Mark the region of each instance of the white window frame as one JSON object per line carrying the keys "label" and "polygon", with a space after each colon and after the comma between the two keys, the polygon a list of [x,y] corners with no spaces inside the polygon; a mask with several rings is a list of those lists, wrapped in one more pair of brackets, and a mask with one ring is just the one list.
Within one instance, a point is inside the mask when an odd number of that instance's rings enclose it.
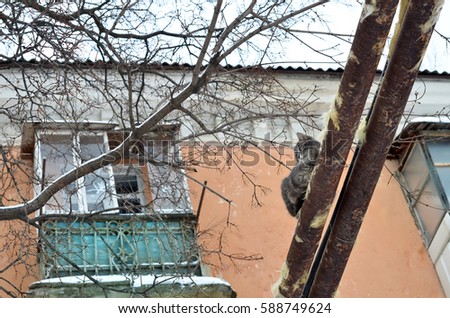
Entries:
{"label": "white window frame", "polygon": [[[72,164],[76,167],[82,164],[81,158],[79,157],[74,149],[80,149],[80,135],[89,133],[82,131],[74,135],[72,131],[65,129],[52,130],[51,134],[44,130],[36,132],[37,140],[34,156],[36,158],[35,163],[35,170],[37,175],[41,182],[44,181],[43,170],[42,143],[42,137],[47,135],[48,136],[60,135],[61,136],[70,136],[73,144],[72,153]],[[116,208],[118,206],[116,197],[112,166],[109,165],[101,168],[106,172],[107,177],[105,180],[112,191],[106,191],[104,203],[104,209],[107,210]],[[89,214],[95,212],[88,209],[88,203],[84,176],[75,181],[77,188],[77,201],[79,209],[72,212],[79,214]],[[47,205],[42,208],[42,214],[64,214],[67,212],[63,210],[50,210]],[[92,135],[102,137],[103,145],[107,145],[108,139],[107,132],[92,132]],[[41,191],[41,184],[37,183],[34,188],[37,196]]]}
{"label": "white window frame", "polygon": [[[80,137],[84,134],[102,136],[103,144],[105,146],[109,144],[108,131],[80,131],[75,134],[71,131],[67,129],[57,129],[50,131],[44,129],[36,131],[37,140],[34,152],[34,169],[39,179],[43,178],[42,138],[43,136],[62,135],[70,136],[73,143],[74,149],[80,149]],[[166,207],[160,208],[153,201],[153,212],[161,214],[180,214],[193,213],[193,211],[188,184],[184,169],[177,168],[178,171],[170,172],[177,174],[180,178],[180,186],[184,207],[178,207],[174,204],[170,208]],[[108,165],[102,168],[106,172],[108,185],[110,191],[106,191],[104,205],[105,213],[116,214],[119,212],[118,197],[115,184],[114,173],[114,169],[127,170],[127,164],[120,164],[118,165]],[[155,183],[152,173],[152,164],[147,161],[146,165],[147,171],[147,178],[151,183],[147,186],[144,181],[144,171],[141,169],[136,169],[138,172],[138,182],[139,192],[137,196],[143,206],[149,203],[145,195],[147,187],[154,201],[153,181]],[[79,214],[90,214],[96,212],[88,210],[88,203],[84,176],[75,181],[77,188],[77,197],[79,210],[73,212]],[[53,214],[64,214],[68,213],[64,209],[50,210],[47,205],[42,208],[41,213],[46,215]],[[180,157],[179,149],[171,143],[169,145],[169,160],[175,155]],[[77,155],[77,151],[72,150],[73,160],[74,166],[79,166],[82,162],[81,158]],[[36,195],[41,192],[41,183],[35,182],[34,190]],[[107,149],[102,150],[107,152]],[[172,169],[168,166],[167,169]],[[137,214],[146,213],[142,212]]]}

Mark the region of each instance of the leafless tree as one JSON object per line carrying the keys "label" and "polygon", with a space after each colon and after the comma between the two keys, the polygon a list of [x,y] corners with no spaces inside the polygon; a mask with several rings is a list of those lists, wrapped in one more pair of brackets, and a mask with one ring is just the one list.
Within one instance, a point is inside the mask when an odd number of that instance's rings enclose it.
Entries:
{"label": "leafless tree", "polygon": [[[39,246],[48,250],[49,259],[41,259],[50,271],[58,262],[85,274],[95,281],[94,277],[72,257],[57,250],[59,242],[54,235],[58,221],[72,222],[102,217],[104,222],[116,222],[110,213],[117,212],[117,203],[124,214],[133,215],[146,211],[153,206],[176,205],[185,199],[182,184],[189,172],[200,166],[222,167],[211,159],[215,156],[238,163],[234,148],[258,147],[265,142],[275,146],[289,139],[281,129],[279,135],[255,133],[255,123],[278,126],[295,125],[303,130],[318,129],[317,115],[309,113],[309,106],[317,98],[315,88],[287,87],[274,75],[272,67],[283,57],[282,44],[293,40],[300,45],[309,45],[304,36],[348,38],[331,32],[314,32],[308,23],[321,20],[318,11],[327,1],[216,1],[173,2],[169,7],[165,1],[3,1],[0,5],[0,46],[2,103],[0,107],[0,118],[2,122],[1,198],[0,217],[3,226],[0,250],[11,262],[0,262],[0,272],[15,270],[22,275],[35,275]],[[143,167],[167,183],[151,184],[152,192],[140,194],[152,200],[138,199],[133,187],[139,187],[133,177],[140,176]],[[254,187],[253,203],[260,204],[260,195],[268,190],[255,179],[246,167],[240,166],[243,179]],[[1,283],[4,294],[20,296],[26,286],[12,286],[10,280]],[[333,59],[332,50],[321,50],[310,48]],[[183,151],[186,144],[199,148],[192,153]],[[88,191],[104,193],[91,200]],[[97,234],[104,230],[86,221]],[[223,253],[224,257],[246,258],[246,256]],[[148,177],[141,177],[139,183],[151,183]],[[272,158],[280,164],[284,163],[281,155]],[[121,198],[119,191],[135,193]],[[148,218],[168,218],[160,214],[153,214]],[[204,189],[216,195],[213,189],[205,185]],[[86,213],[75,213],[84,205]],[[58,240],[68,239],[63,234]],[[120,261],[125,256],[115,255]]]}

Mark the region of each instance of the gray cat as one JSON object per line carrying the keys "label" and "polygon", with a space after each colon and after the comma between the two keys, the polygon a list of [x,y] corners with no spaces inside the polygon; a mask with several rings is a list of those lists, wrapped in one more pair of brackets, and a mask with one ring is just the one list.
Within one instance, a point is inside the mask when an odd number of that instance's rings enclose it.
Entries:
{"label": "gray cat", "polygon": [[282,181],[281,188],[282,197],[290,214],[295,217],[302,206],[304,201],[310,177],[316,163],[319,153],[320,143],[311,137],[297,132],[297,135],[299,140],[294,149],[296,164],[287,177]]}

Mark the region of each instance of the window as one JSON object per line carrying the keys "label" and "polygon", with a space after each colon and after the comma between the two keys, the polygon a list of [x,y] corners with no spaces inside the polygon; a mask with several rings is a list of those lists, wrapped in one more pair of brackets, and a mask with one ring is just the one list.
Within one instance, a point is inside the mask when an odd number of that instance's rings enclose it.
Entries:
{"label": "window", "polygon": [[[140,145],[139,153],[128,151],[124,153],[123,160],[113,165],[102,168],[76,181],[65,188],[52,198],[45,208],[44,214],[65,214],[70,213],[89,214],[102,212],[137,213],[145,212],[143,208],[147,206],[155,213],[192,213],[186,178],[180,169],[173,165],[175,161],[173,147],[170,140],[147,140]],[[36,157],[38,158],[36,170],[44,186],[54,181],[63,174],[89,160],[105,152],[110,145],[114,146],[117,142],[117,134],[110,136],[105,132],[84,132],[74,135],[64,131],[48,133],[40,132]]]}
{"label": "window", "polygon": [[135,173],[123,173],[115,172],[114,175],[115,190],[117,197],[117,201],[120,213],[142,213],[142,207],[145,201],[143,194],[142,196],[143,187],[140,176]]}
{"label": "window", "polygon": [[149,175],[154,184],[151,188],[152,202],[154,210],[160,213],[184,213],[192,211],[189,199],[189,195],[186,178],[180,170],[175,167],[167,167],[166,162],[172,163],[178,161],[174,159],[174,153],[169,149],[172,149],[169,140],[151,140],[146,147],[149,159]]}
{"label": "window", "polygon": [[[38,142],[37,165],[38,174],[41,178],[41,182],[44,186],[54,181],[63,174],[80,165],[84,162],[101,154],[105,151],[102,148],[106,134],[79,134],[74,136],[66,132],[57,133],[40,133]],[[49,214],[85,213],[103,211],[116,205],[110,189],[112,188],[111,171],[111,167],[105,167],[74,182],[58,193],[49,201],[45,208],[44,213]]]}
{"label": "window", "polygon": [[[166,273],[199,274],[199,259],[195,236],[195,226],[186,178],[182,171],[174,163],[176,158],[173,143],[166,133],[164,138],[156,134],[150,134],[138,146],[125,152],[122,159],[112,165],[104,167],[75,181],[54,195],[42,211],[43,220],[41,233],[43,245],[41,260],[46,277],[73,275],[85,271],[97,274],[128,273]],[[54,181],[61,175],[101,154],[122,141],[121,134],[104,131],[82,131],[75,133],[63,130],[37,131],[37,145],[35,149],[35,166],[39,182],[36,186],[36,192]]]}
{"label": "window", "polygon": [[445,199],[444,199],[447,203],[450,202],[450,139],[445,139],[443,140],[435,140],[427,143],[428,149],[436,171],[438,177],[440,181],[445,194]]}
{"label": "window", "polygon": [[424,236],[426,244],[430,244],[445,214],[449,209],[450,169],[450,139],[436,138],[432,138],[416,142],[412,148],[401,170],[401,174],[404,180],[405,192],[408,202],[416,218]]}

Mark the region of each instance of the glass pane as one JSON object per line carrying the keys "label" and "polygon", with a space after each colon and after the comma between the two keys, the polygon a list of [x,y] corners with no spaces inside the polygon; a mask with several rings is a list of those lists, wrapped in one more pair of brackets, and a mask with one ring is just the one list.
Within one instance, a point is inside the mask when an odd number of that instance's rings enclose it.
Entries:
{"label": "glass pane", "polygon": [[170,140],[148,140],[150,141],[146,141],[147,149],[147,154],[150,162],[154,161],[159,162],[171,162],[173,159],[173,151],[172,153],[173,146]]}
{"label": "glass pane", "polygon": [[[73,143],[70,135],[42,135],[40,142],[41,157],[45,162],[45,172],[44,181],[46,185],[57,179],[58,177],[74,168]],[[65,188],[56,193],[48,202],[45,209],[46,213],[65,212],[79,211],[77,192],[77,188],[76,183],[71,183]]]}
{"label": "glass pane", "polygon": [[115,177],[115,181],[116,193],[119,194],[130,194],[138,192],[139,189],[137,177],[136,175],[116,175]]}
{"label": "glass pane", "polygon": [[445,163],[449,163],[450,161],[450,140],[446,139],[448,140],[434,140],[427,142],[428,149],[434,164]]}
{"label": "glass pane", "polygon": [[425,158],[421,149],[420,145],[416,144],[413,149],[409,156],[408,160],[402,170],[403,175],[407,185],[410,191],[410,195],[415,198],[417,197],[419,188],[423,183],[428,173],[428,168],[426,164]]}
{"label": "glass pane", "polygon": [[[86,192],[86,197],[88,212],[96,212],[104,210],[104,209],[111,204],[105,204],[107,200],[110,200],[107,191],[109,188],[108,173],[106,168],[102,168],[84,177],[84,184]],[[79,138],[80,146],[80,150],[78,154],[82,162],[90,160],[102,154],[103,152],[103,136],[95,134],[95,135],[82,134]]]}
{"label": "glass pane", "polygon": [[173,157],[173,146],[169,140],[157,140],[150,142],[147,149],[149,157],[149,169],[153,207],[155,211],[166,213],[175,212],[184,212],[189,209],[189,205],[187,183],[185,177],[178,168],[171,166],[174,162]]}
{"label": "glass pane", "polygon": [[80,157],[82,162],[87,161],[98,156],[103,153],[104,153],[103,146],[103,136],[95,135],[81,135],[80,138]]}
{"label": "glass pane", "polygon": [[116,165],[118,166],[114,166],[114,171],[115,191],[120,213],[138,213],[142,212],[142,207],[145,203],[144,182],[140,168],[140,167]]}
{"label": "glass pane", "polygon": [[128,198],[121,198],[117,200],[119,209],[119,213],[140,213],[142,212],[141,205],[141,201],[140,199]]}
{"label": "glass pane", "polygon": [[150,169],[150,176],[152,199],[153,206],[155,211],[163,211],[164,213],[171,212],[177,212],[184,211],[189,208],[187,197],[189,195],[187,191],[185,176],[177,169],[169,166],[161,166],[149,165]]}
{"label": "glass pane", "polygon": [[437,172],[446,196],[447,198],[447,202],[450,202],[450,167],[436,167],[436,170]]}
{"label": "glass pane", "polygon": [[107,189],[109,188],[107,180],[108,180],[108,175],[104,169],[100,169],[93,173],[89,174],[84,177],[84,182],[86,193],[86,197],[88,212],[100,211],[105,209],[105,200],[108,200],[108,196]]}
{"label": "glass pane", "polygon": [[433,237],[442,218],[445,212],[435,186],[433,182],[429,179],[423,190],[420,197],[419,197],[415,207],[421,222],[424,228],[426,237],[429,243]]}

